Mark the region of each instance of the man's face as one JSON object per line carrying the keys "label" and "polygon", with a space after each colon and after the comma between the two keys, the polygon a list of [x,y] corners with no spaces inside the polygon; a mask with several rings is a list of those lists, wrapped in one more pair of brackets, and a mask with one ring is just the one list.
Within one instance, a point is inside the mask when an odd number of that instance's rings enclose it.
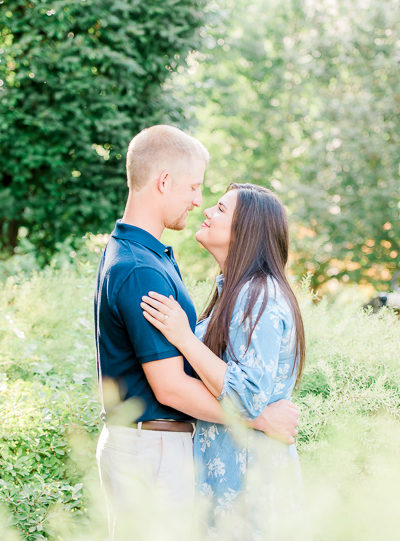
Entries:
{"label": "man's face", "polygon": [[206,164],[202,161],[197,159],[193,159],[180,167],[173,176],[169,191],[167,195],[165,215],[165,227],[174,230],[181,230],[185,228],[188,214],[195,207],[200,207],[202,202],[202,196],[201,192]]}

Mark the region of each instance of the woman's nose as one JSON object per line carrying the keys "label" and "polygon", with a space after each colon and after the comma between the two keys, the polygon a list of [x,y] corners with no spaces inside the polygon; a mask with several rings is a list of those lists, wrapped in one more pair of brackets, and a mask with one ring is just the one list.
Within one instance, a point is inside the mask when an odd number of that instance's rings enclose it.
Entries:
{"label": "woman's nose", "polygon": [[211,209],[210,208],[206,208],[203,213],[207,219],[210,219],[211,216],[210,211]]}

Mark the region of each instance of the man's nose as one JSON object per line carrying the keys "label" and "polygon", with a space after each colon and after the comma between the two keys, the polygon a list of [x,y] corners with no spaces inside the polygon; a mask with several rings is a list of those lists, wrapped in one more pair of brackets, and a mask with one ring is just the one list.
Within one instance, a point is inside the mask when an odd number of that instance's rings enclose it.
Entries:
{"label": "man's nose", "polygon": [[202,203],[202,195],[200,191],[199,194],[198,192],[192,202],[193,206],[198,207],[200,207]]}

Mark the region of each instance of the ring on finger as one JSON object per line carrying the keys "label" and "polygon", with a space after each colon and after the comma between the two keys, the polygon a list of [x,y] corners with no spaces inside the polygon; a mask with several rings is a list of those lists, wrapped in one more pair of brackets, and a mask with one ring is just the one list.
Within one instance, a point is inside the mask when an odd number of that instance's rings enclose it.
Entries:
{"label": "ring on finger", "polygon": [[166,314],[164,314],[164,316],[163,320],[166,321],[167,320],[169,316]]}

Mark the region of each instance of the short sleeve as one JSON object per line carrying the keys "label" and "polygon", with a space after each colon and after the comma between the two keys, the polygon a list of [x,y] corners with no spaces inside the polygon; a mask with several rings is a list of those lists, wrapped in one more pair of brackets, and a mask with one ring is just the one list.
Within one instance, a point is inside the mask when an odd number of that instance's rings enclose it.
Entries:
{"label": "short sleeve", "polygon": [[117,309],[120,318],[121,318],[126,329],[137,359],[140,363],[144,363],[167,358],[172,357],[180,356],[181,354],[162,334],[145,319],[140,303],[142,302],[142,296],[147,295],[149,291],[154,291],[167,296],[171,295],[176,299],[176,292],[173,286],[161,273],[154,269],[149,267],[140,267],[131,272],[122,285],[118,293],[116,301]]}
{"label": "short sleeve", "polygon": [[[225,375],[223,387],[219,400],[230,400],[241,415],[247,418],[254,418],[261,414],[270,401],[271,396],[274,391],[274,381],[277,372],[284,325],[275,299],[270,298],[255,328],[248,349],[247,345],[250,329],[250,323],[247,319],[243,322],[243,317],[247,295],[239,295],[230,324],[230,336],[233,353],[237,360],[228,360],[228,367]],[[252,315],[255,322],[262,300],[256,302]]]}

